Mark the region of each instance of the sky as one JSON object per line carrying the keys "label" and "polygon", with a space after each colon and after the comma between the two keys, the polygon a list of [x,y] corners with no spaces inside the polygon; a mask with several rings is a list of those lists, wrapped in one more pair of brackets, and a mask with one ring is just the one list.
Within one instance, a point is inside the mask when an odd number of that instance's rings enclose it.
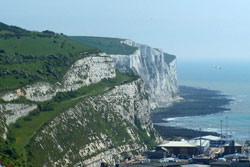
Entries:
{"label": "sky", "polygon": [[42,31],[47,29],[68,35],[115,37],[131,39],[137,42],[149,45],[156,48],[162,48],[165,52],[176,55],[178,61],[206,61],[221,62],[225,61],[240,62],[250,62],[250,0],[70,0],[21,0],[2,0],[0,7],[0,21],[7,24],[19,26],[26,29]]}

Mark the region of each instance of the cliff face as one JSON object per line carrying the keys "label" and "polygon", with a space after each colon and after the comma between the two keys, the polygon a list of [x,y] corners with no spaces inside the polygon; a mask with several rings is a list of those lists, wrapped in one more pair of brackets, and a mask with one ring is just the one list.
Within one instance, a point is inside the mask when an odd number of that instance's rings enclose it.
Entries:
{"label": "cliff face", "polygon": [[[23,117],[27,117],[33,113],[33,117],[43,118],[44,122],[36,126],[35,130],[20,139],[18,135],[23,133],[15,133],[16,142],[26,137],[25,145],[20,145],[17,142],[12,145],[17,145],[24,150],[20,155],[26,155],[21,161],[26,160],[28,165],[40,167],[66,166],[83,165],[91,167],[95,167],[100,166],[101,161],[111,162],[118,161],[127,156],[143,151],[152,144],[160,140],[160,138],[156,132],[150,119],[150,114],[152,106],[165,106],[175,98],[177,91],[176,62],[175,57],[153,48],[127,40],[122,42],[138,48],[133,55],[112,55],[108,56],[103,53],[89,55],[86,57],[75,62],[65,74],[62,80],[55,83],[50,83],[42,81],[27,85],[16,90],[13,90],[0,95],[1,99],[0,103],[0,133],[6,140],[6,134],[11,123],[14,123]],[[115,67],[123,72],[136,73],[142,78],[126,75],[125,79],[117,75]],[[50,104],[57,105],[54,110],[45,110],[40,106],[45,106]],[[54,112],[48,114],[49,120],[39,116],[43,112]],[[87,95],[88,89],[93,89],[91,93]],[[17,126],[19,132],[22,130],[22,126]],[[28,119],[29,123],[32,125],[32,119]],[[101,86],[104,91],[99,91]],[[77,96],[69,96],[70,93]],[[92,85],[98,85],[93,88]]]}
{"label": "cliff face", "polygon": [[149,117],[150,112],[148,96],[145,90],[143,80],[139,79],[130,83],[114,87],[114,88],[101,95],[83,98],[76,106],[62,113],[43,128],[32,138],[29,150],[32,150],[32,158],[39,160],[39,166],[72,166],[78,164],[83,164],[89,166],[99,166],[103,160],[110,163],[119,160],[122,156],[145,150],[148,143],[144,143],[148,140],[158,139]]}
{"label": "cliff face", "polygon": [[4,94],[1,98],[5,101],[10,101],[15,100],[22,96],[23,96],[27,99],[32,101],[41,102],[51,100],[55,96],[57,92],[62,92],[73,91],[85,86],[98,82],[105,78],[111,78],[115,77],[115,73],[114,64],[111,58],[107,56],[103,53],[96,55],[92,55],[88,57],[79,60],[74,63],[71,67],[69,71],[65,74],[63,78],[62,83],[58,82],[54,84],[49,83],[45,82],[39,82],[29,85],[25,86],[24,88],[18,89],[15,91],[11,91]]}
{"label": "cliff face", "polygon": [[[58,83],[53,84],[46,82],[38,82],[13,91],[8,92],[0,96],[5,103],[0,105],[0,112],[1,114],[0,121],[2,125],[0,129],[0,135],[6,138],[7,126],[11,123],[15,123],[17,119],[18,119],[29,114],[29,113],[37,108],[36,102],[42,102],[51,100],[55,97],[58,92],[62,92],[73,91],[85,86],[100,82],[103,79],[114,78],[116,75],[114,67],[115,66],[111,58],[102,53],[97,55],[92,55],[89,57],[84,58],[74,63],[64,77],[62,83],[56,82]],[[13,102],[13,100],[17,100],[21,97],[24,97],[25,99],[30,100],[29,104]]]}
{"label": "cliff face", "polygon": [[15,123],[18,118],[25,116],[30,112],[36,109],[38,105],[34,104],[10,103],[6,103],[8,104],[0,104],[0,112],[1,116],[0,117],[0,124],[1,126],[0,130],[0,134],[6,141],[6,134],[8,129],[7,128],[11,123]]}
{"label": "cliff face", "polygon": [[167,54],[162,51],[158,49],[151,48],[150,46],[139,44],[129,40],[122,41],[122,43],[138,48],[134,54],[130,55],[110,55],[116,64],[116,68],[122,71],[127,72],[132,72],[138,74],[143,80],[145,82],[146,88],[150,95],[152,101],[152,105],[162,106],[166,106],[174,100],[178,93],[177,82],[176,60],[175,56]]}

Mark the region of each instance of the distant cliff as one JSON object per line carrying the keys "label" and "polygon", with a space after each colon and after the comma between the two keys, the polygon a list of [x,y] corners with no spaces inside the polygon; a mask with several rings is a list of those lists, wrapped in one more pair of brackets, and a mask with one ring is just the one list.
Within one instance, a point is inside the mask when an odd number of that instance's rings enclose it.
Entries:
{"label": "distant cliff", "polygon": [[162,50],[153,48],[149,46],[141,44],[136,43],[130,40],[126,40],[121,42],[138,48],[134,54],[128,55],[110,55],[116,64],[116,68],[120,69],[121,71],[126,72],[132,71],[142,77],[145,83],[147,89],[151,97],[152,102],[159,106],[166,106],[173,101],[176,96],[178,91],[177,84],[177,74],[176,61],[176,57],[163,52]]}
{"label": "distant cliff", "polygon": [[[114,38],[90,37],[71,37],[71,39],[75,40],[93,47],[96,47],[104,51],[110,56],[111,56],[116,65],[116,68],[123,72],[134,73],[138,75],[142,78],[145,83],[146,89],[148,91],[151,98],[151,103],[152,107],[161,106],[165,107],[173,101],[178,95],[177,75],[176,56],[165,53],[160,49],[153,48],[149,46],[143,44],[139,44],[133,41]],[[119,50],[116,49],[119,48]]]}

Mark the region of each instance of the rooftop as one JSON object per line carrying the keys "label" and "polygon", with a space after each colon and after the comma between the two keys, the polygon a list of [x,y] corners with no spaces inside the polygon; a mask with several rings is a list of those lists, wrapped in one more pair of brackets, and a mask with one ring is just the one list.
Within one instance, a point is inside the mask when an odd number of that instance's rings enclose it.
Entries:
{"label": "rooftop", "polygon": [[196,147],[196,145],[194,144],[192,144],[185,140],[180,140],[182,141],[169,141],[165,143],[163,143],[157,146],[160,147]]}
{"label": "rooftop", "polygon": [[189,143],[197,146],[200,146],[200,145],[201,144],[201,146],[204,146],[208,145],[209,143],[209,141],[207,140],[201,140],[201,143],[200,143],[200,140],[190,140]]}
{"label": "rooftop", "polygon": [[[240,144],[235,142],[234,145],[235,146],[243,146]],[[230,142],[227,143],[222,146],[230,146]]]}
{"label": "rooftop", "polygon": [[[204,140],[208,140],[217,141],[221,140],[221,137],[209,135],[205,136],[202,136],[201,139]],[[199,137],[195,138],[194,139],[194,140],[198,140],[201,138]]]}

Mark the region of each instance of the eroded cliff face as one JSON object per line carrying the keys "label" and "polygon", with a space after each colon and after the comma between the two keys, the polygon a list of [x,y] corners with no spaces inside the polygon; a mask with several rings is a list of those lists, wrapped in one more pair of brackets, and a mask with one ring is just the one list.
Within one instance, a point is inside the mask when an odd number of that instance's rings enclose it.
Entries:
{"label": "eroded cliff face", "polygon": [[10,101],[15,100],[22,96],[23,96],[27,99],[32,101],[41,102],[51,100],[55,96],[57,92],[64,92],[76,90],[84,86],[87,86],[91,84],[96,83],[100,81],[105,78],[111,78],[115,77],[114,63],[110,57],[103,53],[96,55],[92,55],[88,57],[79,60],[74,63],[71,67],[69,71],[65,74],[63,78],[62,83],[58,82],[53,84],[46,82],[39,82],[29,85],[28,85],[23,88],[8,92],[0,97],[5,101]]}
{"label": "eroded cliff face", "polygon": [[73,64],[71,68],[65,75],[63,79],[63,86],[60,91],[69,91],[76,90],[84,86],[87,86],[91,84],[96,83],[100,81],[105,78],[112,78],[116,76],[115,74],[114,63],[111,58],[104,53],[101,53],[97,56],[93,56],[93,55],[84,59],[79,60],[75,63]]}
{"label": "eroded cliff face", "polygon": [[127,72],[132,72],[138,74],[143,80],[145,82],[146,88],[150,95],[152,101],[151,105],[162,106],[166,106],[172,102],[177,96],[178,91],[177,82],[176,60],[175,56],[165,53],[159,49],[152,48],[149,46],[136,43],[130,40],[126,40],[121,42],[123,43],[132,46],[139,48],[134,54],[130,55],[110,55],[116,64],[116,68],[122,71]]}
{"label": "eroded cliff face", "polygon": [[[36,102],[42,102],[51,100],[55,97],[57,92],[62,92],[73,91],[85,86],[100,82],[103,79],[114,78],[116,75],[114,66],[114,63],[111,58],[102,53],[95,55],[91,55],[76,62],[72,65],[70,69],[63,78],[62,83],[58,82],[53,84],[46,82],[38,82],[13,91],[8,92],[0,96],[5,103],[0,105],[0,111],[1,115],[0,120],[2,125],[0,129],[0,135],[6,139],[7,127],[10,123],[15,123],[15,121],[21,117],[25,116],[37,108]],[[17,100],[21,97],[25,97],[24,98],[31,101],[29,104],[12,102],[15,100]]]}
{"label": "eroded cliff face", "polygon": [[32,150],[32,157],[40,161],[39,166],[49,167],[54,166],[72,166],[78,164],[82,164],[93,167],[99,166],[102,161],[110,162],[118,161],[122,156],[145,150],[147,147],[147,140],[158,140],[159,138],[153,127],[152,123],[149,118],[150,111],[148,95],[145,90],[143,81],[139,78],[138,80],[112,88],[112,89],[101,95],[83,98],[76,106],[62,113],[43,128],[32,138],[29,150]]}

